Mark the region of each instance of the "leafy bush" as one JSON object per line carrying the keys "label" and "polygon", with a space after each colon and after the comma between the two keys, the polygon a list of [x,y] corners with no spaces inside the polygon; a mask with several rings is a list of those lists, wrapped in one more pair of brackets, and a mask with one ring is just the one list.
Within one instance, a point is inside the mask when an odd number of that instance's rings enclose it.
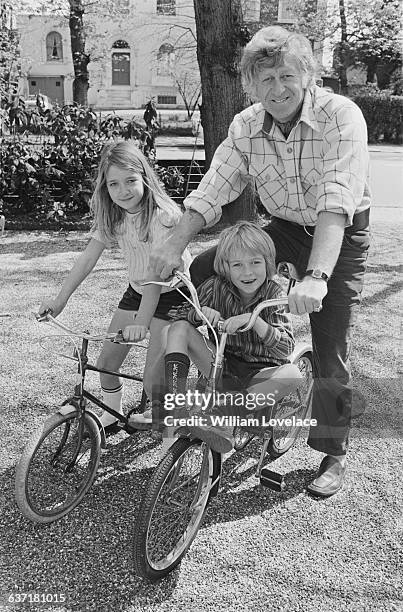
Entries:
{"label": "leafy bush", "polygon": [[177,195],[184,181],[183,177],[177,168],[160,168],[155,164],[154,155],[146,147],[148,133],[134,121],[126,121],[115,115],[109,115],[100,121],[96,114],[90,109],[77,106],[68,106],[61,108],[55,108],[42,115],[34,109],[29,123],[34,133],[41,134],[44,140],[39,146],[31,142],[29,137],[16,137],[11,141],[4,141],[1,146],[3,172],[0,179],[0,209],[8,219],[28,214],[31,219],[42,223],[47,220],[63,224],[64,221],[83,217],[89,213],[89,203],[101,151],[105,143],[112,138],[135,139],[150,161],[170,195]]}
{"label": "leafy bush", "polygon": [[402,133],[403,123],[403,96],[396,96],[392,95],[388,92],[382,91],[383,92],[371,94],[358,95],[353,98],[354,102],[359,106],[362,111],[368,126],[368,139],[370,143],[375,143],[380,141],[401,144],[403,141]]}

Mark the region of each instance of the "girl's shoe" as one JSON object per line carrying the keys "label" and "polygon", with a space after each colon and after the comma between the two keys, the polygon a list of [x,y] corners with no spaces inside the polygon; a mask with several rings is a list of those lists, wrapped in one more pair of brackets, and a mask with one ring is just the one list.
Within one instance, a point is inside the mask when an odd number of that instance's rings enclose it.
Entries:
{"label": "girl's shoe", "polygon": [[134,413],[130,416],[129,421],[129,425],[136,429],[140,430],[151,429],[152,425],[152,412],[151,407],[142,413],[138,414]]}

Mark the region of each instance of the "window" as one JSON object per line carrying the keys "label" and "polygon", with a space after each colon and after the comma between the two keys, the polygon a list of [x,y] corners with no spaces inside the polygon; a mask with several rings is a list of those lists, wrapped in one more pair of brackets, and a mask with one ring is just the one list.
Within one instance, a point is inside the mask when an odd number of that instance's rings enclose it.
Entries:
{"label": "window", "polygon": [[60,81],[56,81],[55,84],[56,86],[60,86],[61,84],[61,82]]}
{"label": "window", "polygon": [[176,96],[164,95],[162,95],[157,97],[157,103],[159,104],[168,105],[168,104],[172,105],[176,105]]}
{"label": "window", "polygon": [[121,48],[128,49],[130,48],[128,43],[124,40],[120,39],[116,41],[115,41],[112,47],[114,48],[123,49]]}
{"label": "window", "polygon": [[130,11],[130,4],[129,0],[114,0],[113,4],[115,9],[118,13],[120,16],[129,15]]}
{"label": "window", "polygon": [[46,38],[46,53],[47,61],[61,61],[63,58],[63,50],[62,39],[61,35],[57,32],[50,32]]}
{"label": "window", "polygon": [[36,86],[36,81],[31,81],[31,85],[34,86]]}
{"label": "window", "polygon": [[157,0],[157,15],[176,15],[176,0]]}
{"label": "window", "polygon": [[[112,85],[130,85],[130,50],[128,51],[120,51],[112,52]],[[129,44],[123,40],[116,40],[112,47],[114,49],[129,49]]]}
{"label": "window", "polygon": [[290,0],[279,0],[278,11],[278,22],[283,23],[293,23],[297,22],[297,16],[295,10],[295,2]]}
{"label": "window", "polygon": [[169,75],[172,71],[174,67],[175,57],[175,53],[174,48],[171,44],[165,43],[159,49],[157,56],[157,75]]}

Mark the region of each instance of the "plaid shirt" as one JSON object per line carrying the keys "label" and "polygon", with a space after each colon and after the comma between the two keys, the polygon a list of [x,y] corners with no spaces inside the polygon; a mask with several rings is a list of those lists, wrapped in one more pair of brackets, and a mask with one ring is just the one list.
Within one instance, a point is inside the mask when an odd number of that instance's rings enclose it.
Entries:
{"label": "plaid shirt", "polygon": [[235,117],[229,128],[228,136],[216,150],[210,169],[203,178],[197,190],[192,192],[185,200],[185,207],[196,211],[203,215],[208,226],[214,225],[220,219],[222,206],[237,198],[249,181],[255,185],[263,205],[272,215],[303,225],[316,225],[318,212],[327,211],[347,215],[346,226],[351,225],[353,215],[369,207],[370,197],[368,182],[369,156],[368,152],[366,123],[360,110],[351,100],[314,86],[306,91],[300,117],[287,139],[260,103],[247,108]]}
{"label": "plaid shirt", "polygon": [[[248,362],[264,362],[279,365],[285,364],[295,345],[291,324],[289,317],[284,311],[284,306],[267,307],[260,313],[260,317],[269,324],[267,334],[263,339],[252,329],[246,332],[228,335],[225,352],[231,353]],[[273,281],[265,281],[253,298],[246,306],[242,304],[239,294],[234,286],[220,277],[213,276],[202,283],[197,289],[201,306],[207,306],[219,311],[224,320],[237,315],[252,311],[256,305],[262,301],[282,296],[283,292],[280,286]],[[187,318],[193,325],[202,325],[193,308],[188,313]]]}

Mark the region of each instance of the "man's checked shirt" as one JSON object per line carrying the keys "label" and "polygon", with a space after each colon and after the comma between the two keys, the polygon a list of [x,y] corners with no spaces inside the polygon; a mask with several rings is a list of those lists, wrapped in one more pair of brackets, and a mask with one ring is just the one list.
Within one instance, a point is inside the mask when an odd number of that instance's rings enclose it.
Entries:
{"label": "man's checked shirt", "polygon": [[203,215],[207,225],[214,225],[221,216],[222,206],[236,199],[249,181],[255,184],[262,203],[272,215],[303,225],[312,226],[316,224],[319,211],[327,211],[347,215],[346,226],[350,225],[354,214],[368,208],[370,204],[370,194],[368,184],[368,172],[369,160],[366,124],[360,109],[351,100],[314,86],[306,91],[299,120],[286,139],[278,127],[260,103],[247,108],[235,117],[229,128],[228,136],[216,150],[210,169],[203,178],[197,190],[192,192],[184,201],[186,209],[192,209]]}
{"label": "man's checked shirt", "polygon": [[[284,311],[284,306],[268,307],[261,312],[260,317],[269,324],[267,333],[263,339],[252,329],[246,332],[228,335],[225,351],[233,354],[247,362],[263,362],[274,365],[280,365],[284,364],[294,348],[295,344],[289,317]],[[281,297],[283,293],[281,287],[273,281],[266,280],[249,303],[245,306],[241,301],[238,291],[232,284],[217,276],[213,276],[204,281],[197,289],[201,306],[207,306],[220,312],[222,319],[226,320],[230,317],[253,311],[254,307],[263,300]],[[193,325],[202,325],[193,308],[188,313],[187,318]]]}

